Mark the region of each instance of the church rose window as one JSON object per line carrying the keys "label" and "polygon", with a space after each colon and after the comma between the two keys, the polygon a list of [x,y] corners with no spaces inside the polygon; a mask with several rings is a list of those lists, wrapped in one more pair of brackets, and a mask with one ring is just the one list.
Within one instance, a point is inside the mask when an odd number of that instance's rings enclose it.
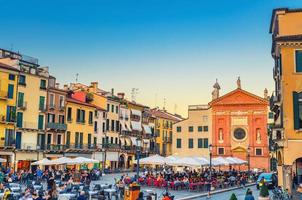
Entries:
{"label": "church rose window", "polygon": [[236,128],[238,129],[235,129],[234,134],[235,139],[240,140],[244,139],[246,137],[246,133],[244,129],[240,128]]}

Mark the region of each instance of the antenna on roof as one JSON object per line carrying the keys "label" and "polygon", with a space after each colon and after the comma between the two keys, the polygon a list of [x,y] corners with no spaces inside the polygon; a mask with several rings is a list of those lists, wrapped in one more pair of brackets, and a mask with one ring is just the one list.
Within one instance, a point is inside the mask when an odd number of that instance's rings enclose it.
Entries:
{"label": "antenna on roof", "polygon": [[138,94],[138,90],[140,89],[136,88],[132,88],[131,93],[131,99],[134,103],[136,100],[136,95]]}
{"label": "antenna on roof", "polygon": [[164,96],[164,102],[163,109],[165,112],[166,108],[166,98]]}
{"label": "antenna on roof", "polygon": [[78,83],[78,79],[79,75],[80,74],[76,73],[76,83]]}

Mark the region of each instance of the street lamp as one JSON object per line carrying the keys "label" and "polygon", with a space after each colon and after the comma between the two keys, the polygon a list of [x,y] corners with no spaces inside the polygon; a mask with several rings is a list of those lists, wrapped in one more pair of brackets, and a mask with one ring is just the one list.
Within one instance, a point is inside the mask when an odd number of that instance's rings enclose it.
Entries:
{"label": "street lamp", "polygon": [[209,146],[209,151],[210,165],[210,174],[209,175],[211,181],[212,179],[212,155],[213,147],[211,143]]}
{"label": "street lamp", "polygon": [[248,146],[247,151],[248,165],[248,175],[250,172],[250,154],[251,150],[250,146]]}
{"label": "street lamp", "polygon": [[139,174],[139,168],[140,170],[139,165],[139,161],[141,146],[142,140],[139,138],[136,139],[136,143],[137,151],[136,152],[137,156],[136,154],[137,160],[137,171],[136,169],[137,173],[136,179],[138,182]]}

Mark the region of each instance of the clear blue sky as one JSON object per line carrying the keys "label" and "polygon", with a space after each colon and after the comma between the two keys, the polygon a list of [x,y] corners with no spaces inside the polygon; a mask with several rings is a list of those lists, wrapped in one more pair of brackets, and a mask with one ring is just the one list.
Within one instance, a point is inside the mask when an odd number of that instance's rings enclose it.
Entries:
{"label": "clear blue sky", "polygon": [[131,87],[139,88],[138,101],[152,107],[156,104],[162,108],[164,96],[167,100],[167,107],[169,111],[174,112],[175,103],[179,113],[186,115],[187,104],[205,104],[210,100],[213,83],[217,77],[224,93],[236,88],[236,77],[241,76],[243,88],[261,96],[265,87],[271,91],[273,87],[272,73],[273,61],[270,55],[271,37],[268,32],[272,9],[279,7],[302,8],[302,0],[147,0],[115,0],[106,0],[84,1],[71,0],[33,1],[29,0],[11,1],[0,0],[1,6],[0,19],[0,47],[19,51],[24,54],[39,58],[40,64],[49,66],[51,72],[61,84],[75,81],[75,74],[79,73],[79,81],[85,83],[98,80],[103,89],[109,90],[114,87],[116,91],[124,91],[130,99]]}

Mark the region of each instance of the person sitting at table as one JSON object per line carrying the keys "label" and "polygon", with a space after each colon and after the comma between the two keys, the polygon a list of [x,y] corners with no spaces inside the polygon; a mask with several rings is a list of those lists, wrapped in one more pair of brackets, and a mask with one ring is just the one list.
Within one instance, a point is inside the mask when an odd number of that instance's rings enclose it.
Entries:
{"label": "person sitting at table", "polygon": [[189,187],[189,179],[185,176],[182,181],[186,189],[187,188]]}
{"label": "person sitting at table", "polygon": [[85,194],[85,191],[81,191],[79,196],[78,196],[77,200],[87,200],[87,198]]}
{"label": "person sitting at table", "polygon": [[181,186],[181,182],[177,177],[174,181],[174,187],[176,190]]}

